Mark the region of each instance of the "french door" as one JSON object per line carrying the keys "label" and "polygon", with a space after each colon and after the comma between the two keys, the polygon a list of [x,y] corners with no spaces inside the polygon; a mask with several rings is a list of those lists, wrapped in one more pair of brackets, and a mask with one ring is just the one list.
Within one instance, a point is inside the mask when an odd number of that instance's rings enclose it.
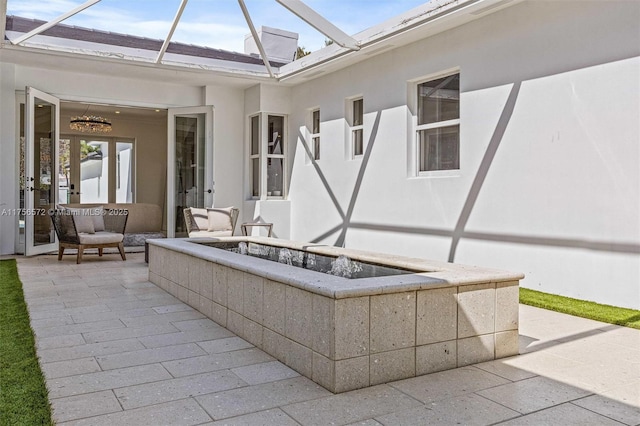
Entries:
{"label": "french door", "polygon": [[214,202],[213,153],[213,106],[208,106],[197,107],[175,108],[168,110],[168,155],[167,178],[167,234],[169,238],[186,236],[186,230],[183,213],[183,209],[187,207],[212,207]]}
{"label": "french door", "polygon": [[135,146],[133,138],[109,137],[93,135],[67,135],[63,134],[60,138],[59,147],[60,166],[61,170],[59,190],[60,203],[131,203],[135,201]]}
{"label": "french door", "polygon": [[58,201],[59,174],[58,151],[60,112],[60,102],[58,98],[28,86],[26,92],[25,120],[24,179],[24,208],[21,212],[24,216],[25,244],[25,254],[29,256],[57,250],[57,242],[53,225],[48,213],[50,209],[54,208]]}

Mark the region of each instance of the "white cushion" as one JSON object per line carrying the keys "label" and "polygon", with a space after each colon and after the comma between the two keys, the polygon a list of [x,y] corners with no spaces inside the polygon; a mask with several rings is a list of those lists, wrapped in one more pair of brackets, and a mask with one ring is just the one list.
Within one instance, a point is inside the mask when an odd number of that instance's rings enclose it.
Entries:
{"label": "white cushion", "polygon": [[189,233],[189,237],[192,238],[215,237],[223,237],[232,236],[232,232],[229,230],[227,231],[193,231]]}
{"label": "white cushion", "polygon": [[85,215],[80,213],[78,214],[73,214],[73,219],[77,234],[78,233],[83,233],[94,234],[95,230],[93,220],[91,216]]}
{"label": "white cushion", "polygon": [[[232,231],[231,212],[232,208],[207,208],[208,223],[208,227],[206,229],[209,231]],[[200,228],[201,230],[204,228]]]}
{"label": "white cushion", "polygon": [[73,219],[77,233],[88,233],[93,234],[93,233],[105,230],[104,218],[103,217],[104,211],[101,205],[100,207],[80,208],[63,208],[73,215]]}
{"label": "white cushion", "polygon": [[102,231],[93,234],[89,234],[83,233],[78,235],[80,244],[88,245],[99,244],[118,243],[123,241],[124,235],[117,233]]}
{"label": "white cushion", "polygon": [[192,217],[196,225],[199,229],[203,231],[208,229],[208,216],[206,208],[197,208],[191,207],[190,209]]}
{"label": "white cushion", "polygon": [[89,209],[93,222],[95,232],[103,231],[105,230],[104,215],[104,210],[102,206]]}

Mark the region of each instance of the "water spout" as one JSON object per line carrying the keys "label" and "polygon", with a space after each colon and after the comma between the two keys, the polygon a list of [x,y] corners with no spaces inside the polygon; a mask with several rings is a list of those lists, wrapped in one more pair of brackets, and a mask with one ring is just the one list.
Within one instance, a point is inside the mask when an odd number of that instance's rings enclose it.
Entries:
{"label": "water spout", "polygon": [[278,258],[278,262],[283,264],[292,265],[292,255],[291,251],[287,248],[281,248],[279,251]]}
{"label": "water spout", "polygon": [[355,274],[362,271],[362,267],[357,263],[345,256],[341,255],[336,259],[332,263],[332,269],[327,273],[337,276],[347,278],[351,278],[353,274]]}
{"label": "water spout", "polygon": [[246,242],[240,242],[238,245],[238,250],[239,254],[246,255],[248,254],[248,247]]}

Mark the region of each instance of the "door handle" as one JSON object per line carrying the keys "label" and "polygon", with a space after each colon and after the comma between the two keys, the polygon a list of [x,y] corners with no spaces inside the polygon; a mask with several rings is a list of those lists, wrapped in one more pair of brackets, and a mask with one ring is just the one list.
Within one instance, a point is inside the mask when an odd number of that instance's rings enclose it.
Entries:
{"label": "door handle", "polygon": [[208,188],[207,193],[212,193],[213,192],[210,188],[209,190]]}

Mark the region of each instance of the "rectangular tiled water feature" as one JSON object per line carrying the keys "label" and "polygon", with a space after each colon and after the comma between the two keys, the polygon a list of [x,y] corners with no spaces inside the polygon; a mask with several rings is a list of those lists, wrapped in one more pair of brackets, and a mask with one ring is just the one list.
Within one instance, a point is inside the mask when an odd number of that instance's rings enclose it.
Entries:
{"label": "rectangular tiled water feature", "polygon": [[[149,279],[173,295],[315,382],[336,393],[518,354],[518,285],[522,274],[419,259],[257,237],[231,237],[216,239],[182,239],[150,240],[149,261]],[[351,279],[228,251],[242,242],[285,248],[297,255],[302,251],[317,259],[344,256],[386,272],[380,276]],[[222,248],[203,245],[206,240]]]}

